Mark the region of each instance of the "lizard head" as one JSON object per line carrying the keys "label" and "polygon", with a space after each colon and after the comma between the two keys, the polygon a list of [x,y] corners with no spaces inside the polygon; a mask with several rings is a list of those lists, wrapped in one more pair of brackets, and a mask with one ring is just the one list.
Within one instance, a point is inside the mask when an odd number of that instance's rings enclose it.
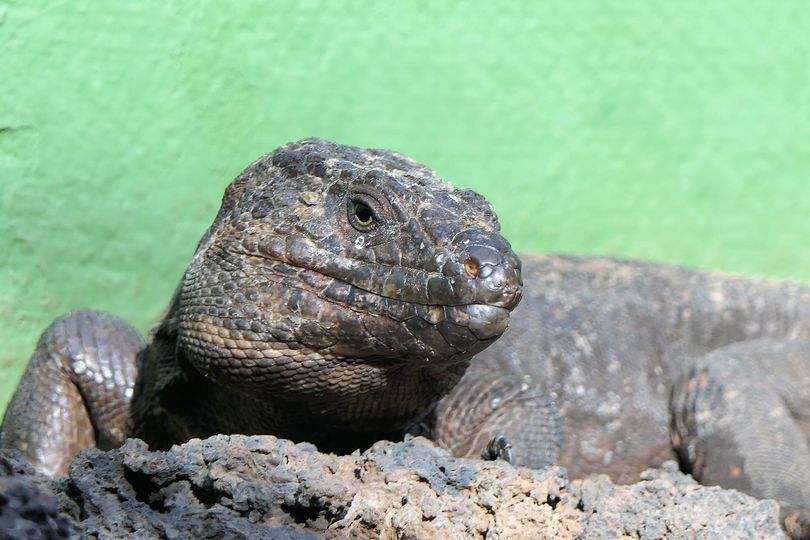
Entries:
{"label": "lizard head", "polygon": [[490,204],[474,191],[453,188],[425,166],[395,152],[356,148],[316,139],[307,139],[281,147],[251,164],[227,189],[220,212],[201,242],[181,285],[172,315],[178,330],[178,346],[197,370],[207,377],[241,389],[256,388],[279,396],[328,395],[343,384],[349,388],[386,386],[386,378],[406,367],[462,366],[502,334],[521,295],[521,262],[499,231],[499,224]]}

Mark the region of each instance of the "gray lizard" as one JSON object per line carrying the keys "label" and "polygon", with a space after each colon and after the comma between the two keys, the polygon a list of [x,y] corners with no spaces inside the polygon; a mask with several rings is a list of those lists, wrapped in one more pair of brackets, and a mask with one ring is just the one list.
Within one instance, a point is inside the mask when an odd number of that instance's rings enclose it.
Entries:
{"label": "gray lizard", "polygon": [[700,480],[780,500],[787,530],[797,538],[808,532],[810,461],[806,388],[810,322],[810,287],[738,278],[666,266],[591,258],[524,256],[525,300],[511,318],[512,329],[495,345],[521,295],[521,263],[501,236],[492,208],[476,193],[448,188],[426,167],[391,152],[352,148],[312,139],[285,146],[254,163],[229,186],[214,224],[204,236],[164,318],[147,342],[122,320],[97,312],[75,312],[58,319],[43,335],[6,414],[0,434],[0,446],[20,449],[42,470],[62,473],[77,450],[94,445],[109,447],[134,434],[157,448],[220,432],[267,433],[316,443],[321,449],[343,452],[407,432],[423,432],[458,455],[501,457],[535,468],[559,461],[575,476],[602,471],[621,481],[635,480],[639,471],[674,457]]}
{"label": "gray lizard", "polygon": [[[383,438],[399,438],[462,378],[470,359],[502,334],[521,295],[520,260],[499,232],[499,223],[489,203],[474,191],[452,188],[424,166],[393,152],[347,147],[315,138],[284,146],[254,162],[227,188],[219,214],[203,237],[163,319],[147,341],[124,320],[96,311],[77,311],[59,318],[44,332],[6,412],[0,432],[0,447],[20,450],[41,472],[64,473],[76,451],[93,445],[104,448],[120,445],[127,436],[139,436],[156,449],[219,433],[271,434],[315,443],[325,451],[348,452]],[[508,449],[497,440],[481,445],[496,455]]]}

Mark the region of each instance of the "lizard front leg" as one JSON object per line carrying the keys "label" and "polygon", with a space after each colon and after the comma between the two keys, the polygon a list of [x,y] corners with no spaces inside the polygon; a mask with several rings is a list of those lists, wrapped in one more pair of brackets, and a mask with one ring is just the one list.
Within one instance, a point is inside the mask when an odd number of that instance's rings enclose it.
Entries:
{"label": "lizard front leg", "polygon": [[79,450],[94,446],[110,448],[121,444],[131,431],[132,421],[129,405],[133,395],[139,355],[146,345],[144,338],[127,322],[106,313],[94,311],[77,311],[65,315],[54,321],[41,337],[18,387],[6,411],[0,431],[0,448],[19,450],[38,470],[50,475],[66,473],[71,460]]}
{"label": "lizard front leg", "polygon": [[561,423],[558,408],[551,392],[528,377],[476,370],[467,373],[453,390],[438,403],[433,413],[431,435],[438,445],[461,457],[483,457],[487,459],[505,458],[516,465],[539,468],[551,465],[556,462],[562,436]]}
{"label": "lizard front leg", "polygon": [[810,383],[810,343],[763,340],[735,344],[718,350],[696,361],[690,371],[673,388],[671,402],[671,436],[683,469],[702,483],[736,489],[758,497],[776,499],[780,505],[784,528],[794,538],[810,538],[810,399],[806,391]]}

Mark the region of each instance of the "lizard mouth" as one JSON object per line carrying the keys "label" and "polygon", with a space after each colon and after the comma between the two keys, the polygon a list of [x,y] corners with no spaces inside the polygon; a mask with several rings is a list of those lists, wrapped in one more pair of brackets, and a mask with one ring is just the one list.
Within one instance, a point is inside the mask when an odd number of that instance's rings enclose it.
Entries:
{"label": "lizard mouth", "polygon": [[246,252],[242,247],[232,250],[233,254],[266,260],[271,265],[292,267],[303,274],[335,280],[351,287],[400,302],[430,306],[461,306],[482,304],[513,309],[519,301],[522,285],[520,260],[512,251],[505,239],[495,235],[488,235],[475,231],[465,231],[456,236],[455,244],[438,252],[432,264],[435,268],[413,267],[404,264],[358,258],[332,252],[299,237],[288,238],[283,248],[277,239],[258,244],[256,251]]}
{"label": "lizard mouth", "polygon": [[[460,362],[485,349],[507,329],[511,310],[520,302],[521,292],[519,267],[516,263],[499,274],[497,269],[477,278],[429,273],[423,270],[364,264],[364,270],[346,274],[328,266],[308,265],[281,260],[266,253],[246,253],[233,250],[235,254],[252,259],[248,267],[260,270],[264,285],[257,287],[255,274],[250,282],[256,294],[247,304],[241,299],[230,304],[235,317],[250,319],[246,324],[265,331],[256,338],[271,341],[296,342],[307,348],[354,359],[387,357],[393,362],[401,361],[412,362],[420,358],[432,363]],[[393,271],[410,272],[404,280],[384,279],[381,284],[358,278],[369,274],[392,275]],[[440,287],[431,291],[432,280],[426,276],[439,278]],[[247,313],[248,303],[258,307],[257,313]],[[410,286],[393,286],[394,282]]]}

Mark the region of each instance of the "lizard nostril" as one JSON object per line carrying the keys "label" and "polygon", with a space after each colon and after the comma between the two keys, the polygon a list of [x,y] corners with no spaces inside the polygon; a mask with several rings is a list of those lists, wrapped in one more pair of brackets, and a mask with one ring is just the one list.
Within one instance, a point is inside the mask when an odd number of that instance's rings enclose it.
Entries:
{"label": "lizard nostril", "polygon": [[479,262],[476,258],[472,257],[468,257],[464,264],[464,268],[466,272],[469,276],[473,278],[477,278],[479,274],[480,268]]}

